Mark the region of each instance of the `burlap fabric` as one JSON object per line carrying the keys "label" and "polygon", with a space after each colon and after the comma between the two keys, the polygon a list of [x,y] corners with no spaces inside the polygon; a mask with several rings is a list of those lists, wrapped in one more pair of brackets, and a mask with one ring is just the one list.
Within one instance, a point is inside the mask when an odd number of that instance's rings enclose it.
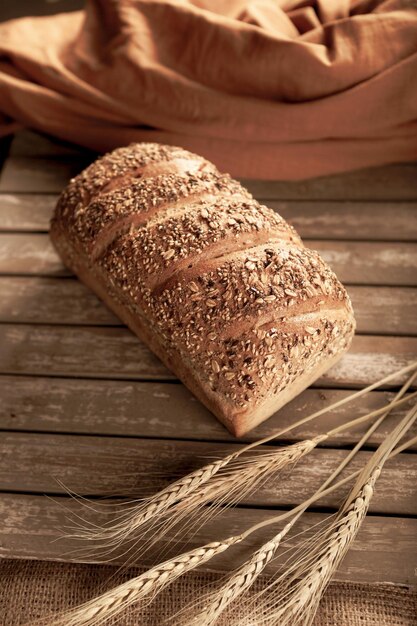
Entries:
{"label": "burlap fabric", "polygon": [[[129,572],[119,573],[109,586],[109,577],[115,574],[115,567],[105,566],[25,561],[3,560],[0,565],[0,626],[20,626],[37,618],[90,599],[98,592],[141,572],[138,568],[131,568]],[[399,586],[332,583],[324,596],[314,626],[415,626],[417,622],[417,593]],[[118,624],[122,626],[158,626],[164,622],[169,624],[169,616],[177,612],[187,599],[200,594],[203,587],[216,579],[217,574],[195,573],[181,578],[160,596],[158,602],[147,609],[124,616]],[[220,626],[226,626],[225,620]]]}

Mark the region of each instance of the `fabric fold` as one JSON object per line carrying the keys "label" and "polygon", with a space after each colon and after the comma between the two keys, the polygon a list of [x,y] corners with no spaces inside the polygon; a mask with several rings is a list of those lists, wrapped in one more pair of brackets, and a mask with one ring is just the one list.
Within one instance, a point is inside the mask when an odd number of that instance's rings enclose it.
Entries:
{"label": "fabric fold", "polygon": [[8,125],[0,123],[0,134],[6,134],[11,121],[102,152],[133,141],[161,141],[196,150],[236,177],[296,179],[417,158],[417,3],[406,0],[382,0],[336,3],[331,0],[177,0],[89,0],[86,10],[48,17],[15,19],[0,25],[0,114],[8,118]]}

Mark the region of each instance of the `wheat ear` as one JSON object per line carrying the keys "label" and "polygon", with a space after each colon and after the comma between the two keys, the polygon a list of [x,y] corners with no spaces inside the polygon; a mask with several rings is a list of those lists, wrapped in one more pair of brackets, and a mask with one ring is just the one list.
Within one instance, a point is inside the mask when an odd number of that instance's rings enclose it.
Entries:
{"label": "wheat ear", "polygon": [[[361,472],[357,471],[326,490],[321,490],[308,500],[291,511],[283,513],[250,528],[239,535],[233,536],[219,542],[213,542],[189,551],[152,568],[143,574],[88,602],[74,609],[60,615],[54,620],[49,622],[49,626],[94,626],[112,617],[117,618],[121,612],[135,603],[146,598],[146,602],[150,602],[164,588],[183,574],[199,566],[227,549],[231,546],[242,541],[260,528],[268,524],[273,524],[305,509],[311,504],[347,482]],[[390,454],[392,456],[414,443],[417,436]],[[287,530],[282,529],[281,536],[282,538]],[[269,549],[275,549],[272,544]],[[267,554],[265,558],[270,558]]]}
{"label": "wheat ear", "polygon": [[[108,528],[91,526],[80,530],[70,536],[89,541],[95,540],[94,557],[101,556],[109,560],[128,556],[128,562],[132,562],[142,555],[165,536],[170,535],[171,544],[179,532],[183,535],[186,529],[196,531],[197,526],[213,517],[225,506],[232,506],[250,493],[270,476],[290,467],[314,448],[327,437],[320,435],[314,438],[260,453],[251,452],[247,457],[237,457],[233,460],[228,459],[223,468],[217,468],[215,474],[185,495],[177,499],[177,490],[168,506],[166,497],[159,505],[159,493],[155,506],[147,507],[138,514],[136,506],[117,518]],[[119,548],[123,544],[124,552],[121,556]],[[204,507],[204,517],[199,515]],[[210,507],[204,506],[210,502]]]}
{"label": "wheat ear", "polygon": [[[225,609],[249,588],[253,585],[255,581],[275,555],[283,539],[308,507],[307,506],[296,514],[290,522],[277,534],[260,548],[234,572],[228,578],[220,587],[200,598],[198,604],[203,604],[202,609],[183,626],[213,626]],[[390,409],[384,411],[377,421],[372,424],[360,440],[323,484],[316,493],[318,494],[326,489],[342,471],[390,412]],[[413,383],[417,376],[417,371],[406,382],[394,398],[394,403],[402,397]],[[186,615],[193,611],[193,605],[182,611]],[[334,434],[336,430],[331,430],[326,436]]]}
{"label": "wheat ear", "polygon": [[166,587],[182,575],[198,567],[242,540],[241,534],[227,538],[223,541],[215,541],[182,554],[161,564],[101,595],[83,604],[76,608],[58,616],[51,622],[51,626],[95,626],[111,618],[116,617],[127,608],[145,599],[149,602]]}
{"label": "wheat ear", "polygon": [[[311,563],[310,568],[300,580],[297,572],[285,583],[282,590],[274,595],[273,603],[267,602],[267,610],[262,611],[262,624],[266,626],[307,626],[312,623],[321,597],[327,585],[355,538],[369,507],[375,484],[380,472],[378,467],[362,488],[359,494],[339,521],[319,554],[315,553],[314,560],[310,558]],[[256,618],[261,618],[259,611]],[[318,541],[316,536],[313,541]]]}
{"label": "wheat ear", "polygon": [[[383,407],[317,437],[267,452],[255,451],[246,447],[246,454],[239,450],[192,473],[174,483],[152,497],[124,511],[111,520],[109,524],[100,526],[91,523],[78,522],[78,529],[68,537],[95,543],[90,550],[95,557],[110,560],[128,555],[127,563],[132,562],[143,554],[159,540],[173,531],[184,533],[185,528],[180,528],[180,524],[184,522],[190,531],[196,523],[201,523],[199,512],[209,502],[211,507],[205,508],[204,523],[214,516],[223,505],[233,506],[273,474],[291,466],[324,440],[341,430],[351,427],[377,416],[383,414],[417,396],[416,392],[401,400],[395,400]],[[125,552],[120,554],[119,547],[125,543]],[[88,548],[84,553],[81,549],[77,552],[88,556]]]}
{"label": "wheat ear", "polygon": [[[78,533],[75,533],[69,537],[94,539],[98,538],[115,539],[121,541],[132,532],[147,524],[150,520],[161,516],[177,502],[183,499],[206,483],[216,475],[219,470],[236,457],[234,453],[204,466],[194,471],[171,484],[154,495],[144,499],[131,510],[125,511],[116,517],[114,521],[118,519],[121,523],[108,527],[95,527],[91,524],[87,529],[81,527]],[[86,520],[85,525],[89,525]]]}
{"label": "wheat ear", "polygon": [[[186,622],[182,622],[182,626],[212,626],[231,603],[233,602],[249,588],[250,588],[256,579],[274,557],[279,546],[283,538],[288,532],[293,525],[293,519],[277,534],[269,541],[265,543],[262,547],[255,551],[251,557],[231,575],[219,590],[205,596],[203,607],[196,615]],[[186,615],[191,609],[185,609],[184,614]]]}
{"label": "wheat ear", "polygon": [[[394,447],[417,418],[417,406],[414,406],[380,446],[362,471],[358,472],[358,477],[349,495],[339,511],[335,523],[321,535],[316,535],[302,545],[302,549],[297,552],[301,555],[281,575],[251,601],[251,605],[256,607],[249,616],[255,623],[261,623],[266,626],[307,626],[312,623],[322,595],[328,583],[354,540],[368,509],[370,500],[373,494],[374,485],[386,461],[390,456]],[[260,599],[267,594],[267,598],[261,604]]]}

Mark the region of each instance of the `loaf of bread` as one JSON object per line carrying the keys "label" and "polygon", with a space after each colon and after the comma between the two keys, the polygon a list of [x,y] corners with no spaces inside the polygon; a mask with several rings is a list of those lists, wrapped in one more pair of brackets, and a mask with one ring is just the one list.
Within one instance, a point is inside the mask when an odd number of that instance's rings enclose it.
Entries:
{"label": "loaf of bread", "polygon": [[130,328],[236,436],[241,436],[275,412],[325,372],[349,348],[355,325],[352,308],[346,291],[318,253],[305,247],[294,229],[274,211],[258,203],[242,186],[204,159],[179,148],[150,144],[136,144],[113,151],[99,159],[71,181],[60,197],[51,224],[51,238],[64,263],[110,307]]}

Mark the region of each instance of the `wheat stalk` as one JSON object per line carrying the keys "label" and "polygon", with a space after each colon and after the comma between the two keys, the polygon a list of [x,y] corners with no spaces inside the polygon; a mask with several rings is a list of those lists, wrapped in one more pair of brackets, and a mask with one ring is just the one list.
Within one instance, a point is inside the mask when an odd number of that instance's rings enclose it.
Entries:
{"label": "wheat stalk", "polygon": [[[196,522],[200,522],[199,512],[204,505],[211,503],[210,507],[205,509],[204,521],[215,515],[222,505],[232,506],[246,496],[269,476],[295,463],[320,443],[341,430],[354,426],[373,417],[383,414],[416,396],[416,392],[401,400],[394,400],[386,406],[344,424],[323,435],[272,451],[264,452],[253,451],[254,444],[249,445],[222,459],[213,462],[175,482],[155,495],[137,504],[133,502],[133,507],[114,517],[108,525],[98,526],[79,517],[77,531],[66,536],[89,542],[95,541],[92,551],[95,557],[110,560],[130,554],[130,562],[146,551],[175,528],[183,534],[185,529],[179,527],[184,520],[189,531]],[[118,548],[129,540],[131,544],[123,554],[118,553]],[[88,557],[88,549],[83,555]]]}
{"label": "wheat stalk", "polygon": [[[208,502],[211,506],[204,509],[204,524],[226,505],[232,506],[250,493],[271,475],[290,467],[325,439],[324,434],[317,437],[263,453],[251,453],[246,457],[235,456],[235,460],[230,460],[231,455],[224,460],[223,467],[218,467],[211,477],[192,489],[186,486],[187,491],[181,487],[182,497],[179,497],[179,490],[175,489],[172,496],[169,489],[159,493],[151,503],[138,511],[138,507],[134,507],[114,521],[110,527],[87,527],[72,535],[78,539],[95,540],[94,555],[108,556],[114,554],[116,558],[132,553],[131,560],[136,559],[163,537],[170,534],[171,544],[179,530],[184,534],[184,527],[178,528],[183,521],[189,531],[197,524],[201,524],[200,513]],[[120,545],[129,540],[133,542],[121,556],[117,551]],[[182,482],[178,481],[172,487]],[[140,535],[137,540],[138,530]]]}
{"label": "wheat stalk", "polygon": [[[308,507],[304,506],[281,531],[259,549],[235,571],[231,575],[221,587],[205,595],[199,601],[199,605],[203,604],[202,608],[191,620],[186,622],[186,626],[212,626],[231,603],[235,602],[237,598],[253,585],[255,581],[275,555],[281,543],[282,539],[294,525],[299,518]],[[328,485],[332,483],[389,413],[391,411],[386,409],[376,422],[371,425],[361,439],[339,465],[333,473],[329,476],[316,493],[318,495],[325,490]],[[417,376],[417,371],[406,382],[394,398],[394,403],[404,395],[414,381]],[[186,615],[193,611],[193,606],[189,606],[182,612]],[[335,429],[327,434],[329,435],[335,433],[339,429]]]}
{"label": "wheat stalk", "polygon": [[[128,538],[139,531],[149,535],[151,531],[157,540],[186,516],[187,502],[195,513],[195,507],[208,502],[206,484],[210,482],[210,497],[217,498],[217,504],[223,504],[221,497],[224,492],[222,482],[226,477],[231,482],[233,473],[241,470],[240,464],[230,465],[252,449],[276,438],[287,431],[306,423],[329,411],[365,394],[388,381],[417,367],[417,361],[406,367],[355,393],[298,421],[289,427],[282,429],[270,436],[247,445],[222,459],[213,462],[183,477],[156,494],[137,503],[131,502],[133,506],[128,510],[114,516],[112,520],[100,526],[78,515],[74,523],[75,531],[70,534],[66,533],[67,537],[86,541],[90,543],[94,541],[99,543],[95,546],[95,555],[109,556]],[[340,428],[344,428],[353,425],[377,414],[373,412]],[[228,466],[229,471],[213,483],[212,479],[217,476],[220,471]],[[261,467],[254,465],[253,472],[261,471]],[[268,469],[269,465],[265,462],[265,472],[274,471]],[[339,432],[339,428],[323,437]],[[167,519],[172,514],[171,522],[166,523]],[[216,485],[220,492],[216,497]],[[254,487],[254,482],[249,479],[249,483]],[[275,461],[271,458],[271,467]],[[152,540],[148,546],[155,544]],[[229,503],[237,503],[238,499]],[[317,442],[324,440],[319,438]],[[245,491],[242,496],[249,492]]]}
{"label": "wheat stalk", "polygon": [[316,535],[306,542],[298,552],[301,556],[280,576],[252,600],[251,605],[256,607],[248,614],[254,623],[261,623],[265,626],[308,626],[312,623],[322,595],[328,583],[354,540],[368,509],[370,500],[373,494],[374,485],[386,461],[392,454],[393,448],[417,418],[417,404],[407,414],[376,451],[362,471],[358,472],[357,480],[345,502],[340,509],[334,524],[322,534]]}
{"label": "wheat stalk", "polygon": [[[318,555],[316,550],[314,556],[309,558],[310,568],[300,580],[298,570],[290,575],[286,574],[286,578],[279,593],[276,593],[272,603],[267,602],[267,610],[261,608],[257,613],[257,619],[262,617],[262,626],[307,626],[312,623],[321,597],[325,588],[353,542],[366,515],[374,490],[374,485],[381,470],[377,468],[362,488],[360,493],[337,523],[336,527],[322,548]],[[317,536],[312,541],[317,542]],[[309,546],[314,542],[310,541]]]}
{"label": "wheat stalk", "polygon": [[163,563],[124,583],[92,600],[85,603],[76,608],[58,616],[51,622],[51,626],[94,626],[113,617],[117,617],[122,611],[144,599],[150,601],[166,587],[182,575],[198,567],[242,540],[242,535],[236,535],[221,541],[212,542],[184,553]]}
{"label": "wheat stalk", "polygon": [[[219,542],[213,542],[187,552],[158,565],[139,576],[92,600],[74,609],[60,615],[49,624],[53,626],[96,626],[104,621],[113,617],[117,618],[125,609],[146,598],[147,603],[153,600],[157,594],[183,574],[199,566],[227,549],[231,546],[242,541],[263,526],[273,524],[295,514],[299,514],[317,500],[338,488],[360,474],[359,470],[325,490],[321,489],[313,496],[305,502],[292,510],[253,526],[241,534],[232,536]],[[258,552],[259,559],[254,558],[252,563],[255,567],[252,574],[256,574],[260,563],[271,560],[281,540],[293,524],[293,519],[276,537],[270,544],[268,548],[268,553],[262,556],[262,548]],[[390,456],[400,452],[416,441],[416,437],[392,452]],[[252,577],[248,576],[248,584]],[[247,584],[245,588],[251,585]]]}

